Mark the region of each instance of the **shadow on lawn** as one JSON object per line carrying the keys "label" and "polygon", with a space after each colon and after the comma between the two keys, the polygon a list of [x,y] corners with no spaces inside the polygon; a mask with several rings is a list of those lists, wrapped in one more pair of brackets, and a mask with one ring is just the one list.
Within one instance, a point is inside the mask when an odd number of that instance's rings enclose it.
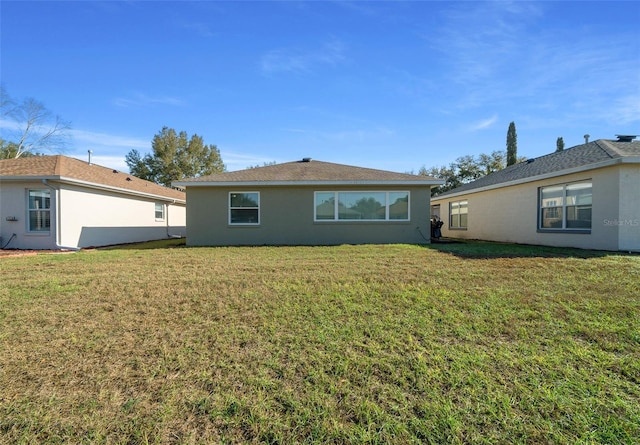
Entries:
{"label": "shadow on lawn", "polygon": [[445,239],[423,246],[426,248],[436,250],[443,253],[447,253],[461,258],[478,259],[507,258],[525,258],[532,257],[555,258],[600,258],[613,255],[620,256],[637,256],[637,254],[622,252],[616,252],[556,247],[533,245],[515,244],[470,240],[449,240]]}
{"label": "shadow on lawn", "polygon": [[166,239],[142,242],[123,244],[100,247],[97,250],[139,250],[162,249],[186,247],[186,238],[169,238],[171,239]]}
{"label": "shadow on lawn", "polygon": [[[554,258],[600,258],[613,255],[620,256],[638,256],[637,253],[603,251],[531,245],[502,243],[474,240],[461,240],[441,239],[430,244],[422,245],[422,247],[449,254],[462,258],[475,259],[510,258],[529,258],[533,257]],[[154,241],[109,246],[98,248],[102,250],[143,250],[158,249],[187,248],[185,238],[167,239]]]}

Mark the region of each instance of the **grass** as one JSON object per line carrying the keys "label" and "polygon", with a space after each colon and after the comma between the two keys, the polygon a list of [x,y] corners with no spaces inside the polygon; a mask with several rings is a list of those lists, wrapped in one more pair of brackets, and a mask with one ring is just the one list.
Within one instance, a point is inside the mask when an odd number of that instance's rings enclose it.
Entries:
{"label": "grass", "polygon": [[304,247],[185,248],[177,241],[115,249],[0,259],[0,443],[123,443],[528,443],[640,443],[640,256],[484,243],[444,244],[425,247],[407,245]]}

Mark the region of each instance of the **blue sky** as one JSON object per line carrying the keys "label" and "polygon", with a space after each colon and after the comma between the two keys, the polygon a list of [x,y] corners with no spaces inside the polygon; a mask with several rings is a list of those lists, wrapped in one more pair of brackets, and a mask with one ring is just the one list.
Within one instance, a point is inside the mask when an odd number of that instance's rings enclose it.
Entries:
{"label": "blue sky", "polygon": [[152,137],[164,126],[201,135],[207,144],[216,144],[229,171],[270,161],[283,162],[307,158],[402,172],[449,164],[460,156],[504,150],[509,122],[516,122],[519,156],[534,157],[555,151],[557,137],[562,136],[567,148],[582,143],[587,132],[592,139],[613,138],[615,134],[640,134],[640,1],[457,2],[269,1],[256,2],[186,1],[1,1],[1,81],[12,98],[33,97],[72,124],[71,139],[63,154],[85,159],[90,148],[96,163],[126,171],[124,156],[132,149],[150,153]]}

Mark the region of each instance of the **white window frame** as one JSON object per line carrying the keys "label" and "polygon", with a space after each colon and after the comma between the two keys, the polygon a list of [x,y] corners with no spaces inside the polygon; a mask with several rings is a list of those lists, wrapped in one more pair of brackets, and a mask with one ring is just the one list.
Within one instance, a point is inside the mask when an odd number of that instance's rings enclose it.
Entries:
{"label": "white window frame", "polygon": [[[593,187],[592,179],[579,181],[538,187],[538,206],[537,229],[540,232],[584,233],[591,233],[593,223],[592,219],[589,227],[567,227],[568,215],[568,209],[573,207],[577,208],[579,207],[583,210],[587,208],[592,211],[593,205],[593,201],[588,205],[567,202],[567,190],[577,186],[586,185],[590,188],[592,197]],[[545,208],[549,213],[553,210],[561,221],[560,227],[543,227],[543,219],[545,212]],[[543,193],[545,189],[551,189],[553,188],[560,189],[562,196],[548,198],[547,202],[543,202]]]}
{"label": "white window frame", "polygon": [[[314,211],[314,222],[334,222],[347,222],[351,223],[356,222],[409,222],[411,219],[410,211],[411,207],[411,196],[410,191],[406,190],[346,190],[334,191],[329,190],[325,191],[315,191],[313,203]],[[384,207],[385,211],[385,218],[373,219],[341,219],[339,211],[340,194],[345,194],[343,193],[374,194],[384,193],[385,199]],[[403,193],[407,195],[407,218],[397,219],[399,218],[390,218],[390,206],[394,203],[390,203],[390,194]],[[333,194],[334,205],[333,214],[333,218],[318,218],[317,211],[317,198],[318,194]]]}
{"label": "white window frame", "polygon": [[[164,203],[155,203],[154,208],[155,208],[154,213],[155,211],[155,220],[158,221],[165,221],[166,207]],[[160,213],[160,216],[158,216],[158,213]]]}
{"label": "white window frame", "polygon": [[[47,189],[27,189],[27,219],[27,232],[32,233],[50,233],[51,227],[51,190]],[[36,192],[43,193],[48,196],[49,200],[49,207],[43,208],[31,207],[31,192]],[[31,215],[34,211],[40,220],[46,215],[46,219],[49,223],[47,227],[43,229],[34,229],[31,224]]]}
{"label": "white window frame", "polygon": [[[449,229],[460,230],[464,230],[468,229],[468,219],[469,209],[468,200],[464,200],[456,201],[449,202]],[[463,206],[466,211],[464,213],[460,212],[454,214],[453,211],[454,204],[459,209],[463,208]],[[463,226],[462,221],[461,215],[466,214],[466,221]],[[455,221],[453,220],[455,216]]]}
{"label": "white window frame", "polygon": [[[234,226],[256,226],[260,225],[261,218],[260,211],[260,191],[230,191],[228,197],[228,224]],[[257,207],[250,207],[240,206],[232,207],[231,202],[232,196],[237,194],[257,194]],[[257,218],[257,222],[232,222],[232,216],[233,210],[240,210],[238,209],[252,210],[256,210]]]}

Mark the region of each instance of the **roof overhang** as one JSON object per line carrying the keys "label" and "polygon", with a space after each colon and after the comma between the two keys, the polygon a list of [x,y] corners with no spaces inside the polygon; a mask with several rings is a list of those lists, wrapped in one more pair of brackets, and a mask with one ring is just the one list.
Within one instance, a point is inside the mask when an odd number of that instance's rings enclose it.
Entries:
{"label": "roof overhang", "polygon": [[33,182],[52,181],[63,184],[77,185],[83,187],[101,190],[149,199],[159,201],[183,204],[186,204],[186,199],[180,199],[151,193],[147,193],[111,186],[60,176],[0,176],[0,182],[4,181],[21,182]]}
{"label": "roof overhang", "polygon": [[444,180],[389,181],[381,181],[355,180],[351,181],[337,180],[332,180],[324,181],[315,180],[311,181],[216,181],[181,181],[173,182],[171,186],[178,187],[255,187],[300,187],[323,186],[374,186],[378,187],[389,186],[418,186],[427,187],[436,186],[444,184]]}
{"label": "roof overhang", "polygon": [[640,164],[640,157],[622,157],[599,162],[572,168],[529,177],[511,181],[504,182],[487,186],[470,189],[458,192],[447,193],[442,195],[433,196],[430,201],[436,201],[442,199],[446,199],[458,197],[476,193],[488,191],[543,180],[561,176],[590,171],[622,164]]}

